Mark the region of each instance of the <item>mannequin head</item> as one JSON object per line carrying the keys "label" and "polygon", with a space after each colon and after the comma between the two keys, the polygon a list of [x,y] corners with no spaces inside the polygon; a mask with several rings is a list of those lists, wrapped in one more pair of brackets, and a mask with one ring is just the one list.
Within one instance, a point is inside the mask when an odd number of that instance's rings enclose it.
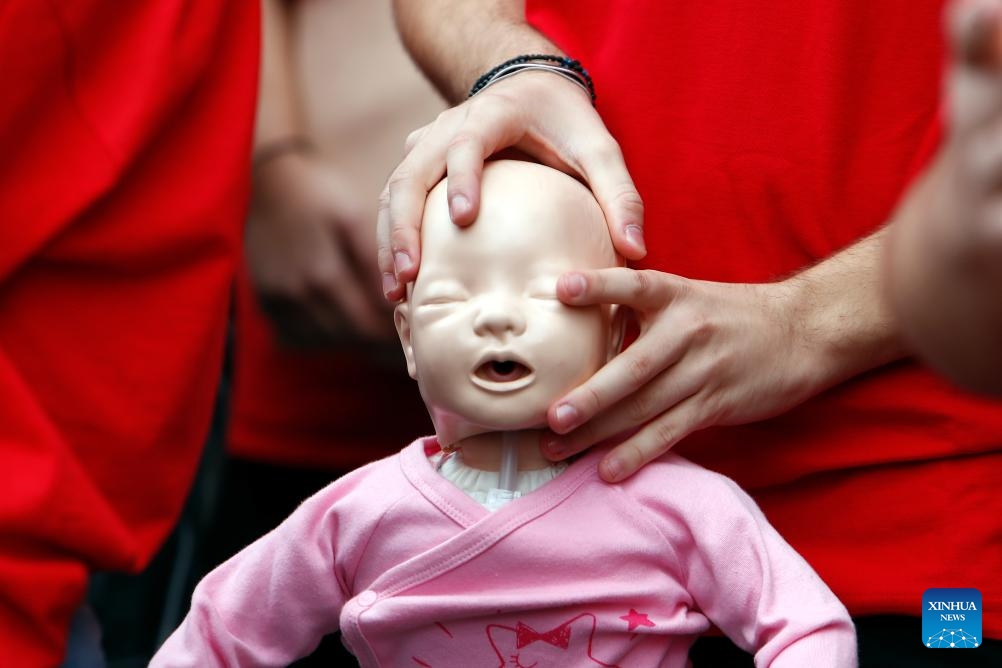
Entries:
{"label": "mannequin head", "polygon": [[420,272],[394,315],[410,375],[416,379],[442,445],[448,447],[476,434],[543,428],[547,407],[561,395],[587,379],[617,351],[622,329],[613,323],[614,306],[568,307],[556,298],[556,280],[566,271],[612,267],[619,264],[600,207],[586,187],[563,173],[538,164],[506,160],[487,163],[484,167],[480,213],[475,223],[462,229],[449,220],[445,180],[429,192],[422,227],[422,255]]}

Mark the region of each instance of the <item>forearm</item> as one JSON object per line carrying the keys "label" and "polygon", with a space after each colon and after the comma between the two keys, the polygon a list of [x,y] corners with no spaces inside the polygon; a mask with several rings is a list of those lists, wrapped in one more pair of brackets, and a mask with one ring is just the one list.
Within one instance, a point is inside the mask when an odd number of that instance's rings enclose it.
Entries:
{"label": "forearm", "polygon": [[305,128],[295,67],[291,16],[292,4],[285,0],[262,0],[262,46],[257,121],[255,133],[255,150],[289,138],[303,136]]}
{"label": "forearm", "polygon": [[526,23],[523,2],[512,0],[394,0],[396,23],[404,43],[413,58],[438,89],[450,102],[457,103],[463,100],[476,79],[489,69],[509,58],[526,53],[542,53],[564,55],[551,42]]}
{"label": "forearm", "polygon": [[968,212],[946,209],[954,214],[936,215],[933,203],[937,192],[942,192],[949,174],[944,171],[946,164],[942,156],[915,188],[892,225],[892,242],[887,255],[887,290],[906,337],[929,362],[957,382],[971,389],[996,394],[1002,392],[1002,238],[996,224],[987,217],[970,216]]}
{"label": "forearm", "polygon": [[803,345],[813,348],[821,365],[817,370],[818,377],[826,387],[902,357],[908,352],[901,339],[899,324],[882,291],[881,267],[888,233],[885,227],[816,265],[799,273],[787,281],[793,293],[795,308],[793,313],[794,325],[801,327]]}

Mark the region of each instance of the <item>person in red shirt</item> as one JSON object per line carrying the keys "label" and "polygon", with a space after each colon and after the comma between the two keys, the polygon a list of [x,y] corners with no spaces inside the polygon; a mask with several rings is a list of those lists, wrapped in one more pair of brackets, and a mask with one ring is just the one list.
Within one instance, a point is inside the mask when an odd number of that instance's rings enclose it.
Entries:
{"label": "person in red shirt", "polygon": [[[244,269],[239,276],[234,316],[233,389],[227,440],[230,452],[243,459],[344,472],[396,451],[401,440],[430,427],[424,408],[407,374],[392,331],[390,309],[381,295],[375,261],[374,204],[383,180],[399,154],[399,142],[415,121],[441,109],[441,102],[409,61],[394,32],[389,6],[366,2],[310,3],[270,0],[264,3],[263,63],[255,146],[253,202],[245,233]],[[376,81],[359,61],[383,63],[382,75]]]}
{"label": "person in red shirt", "polygon": [[[375,263],[374,205],[384,179],[399,157],[399,145],[415,123],[442,109],[442,102],[408,58],[394,30],[390,5],[363,0],[316,2],[266,0],[263,4],[262,67],[254,150],[252,204],[245,229],[243,262],[235,286],[225,460],[193,572],[196,579],[277,525],[308,497],[348,471],[395,452],[417,434],[432,433],[429,418],[406,368],[393,328],[391,309],[381,295]],[[327,638],[302,665],[338,665],[351,658],[337,638]],[[184,610],[170,611],[167,627],[180,622]]]}
{"label": "person in red shirt", "polygon": [[[476,215],[482,160],[508,147],[583,178],[602,205],[618,250],[633,262],[630,269],[572,274],[561,279],[560,296],[568,304],[621,303],[634,309],[640,330],[631,345],[590,380],[553,404],[548,417],[554,434],[542,444],[551,457],[563,458],[610,436],[622,441],[601,463],[602,476],[615,483],[670,447],[735,479],[750,491],[782,534],[806,557],[858,619],[863,665],[933,665],[946,659],[919,644],[922,591],[930,587],[979,587],[985,599],[983,642],[974,661],[1002,651],[1002,545],[1002,499],[995,490],[1002,471],[1002,405],[960,393],[913,359],[881,288],[887,229],[916,211],[899,205],[909,188],[933,187],[921,175],[941,141],[942,3],[936,0],[832,3],[639,2],[613,6],[599,1],[455,2],[433,4],[396,2],[398,25],[414,57],[449,100],[462,101],[484,72],[521,55],[572,56],[581,62],[557,61],[560,77],[536,67],[499,80],[409,136],[406,157],[388,181],[381,203],[379,264],[387,297],[398,300],[421,263],[417,228],[426,191],[448,171],[450,211],[456,224],[469,224]],[[598,103],[588,94],[586,80],[593,80]],[[552,67],[552,59],[522,60]],[[934,520],[949,516],[949,531]]]}
{"label": "person in red shirt", "polygon": [[233,0],[196,3],[14,0],[0,5],[0,56],[5,77],[0,99],[0,145],[3,149],[0,207],[0,473],[0,656],[7,666],[54,666],[63,660],[68,627],[83,599],[91,571],[142,570],[175,523],[190,484],[207,431],[220,372],[230,292],[247,195],[258,56],[258,4]]}

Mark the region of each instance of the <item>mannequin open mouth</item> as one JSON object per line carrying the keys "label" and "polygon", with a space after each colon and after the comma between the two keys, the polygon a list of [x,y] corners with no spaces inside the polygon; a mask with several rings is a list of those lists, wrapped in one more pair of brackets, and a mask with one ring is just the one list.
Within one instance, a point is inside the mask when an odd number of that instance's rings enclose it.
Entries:
{"label": "mannequin open mouth", "polygon": [[534,372],[532,368],[518,359],[507,357],[486,359],[475,368],[471,380],[480,387],[496,392],[512,391],[529,385],[534,379]]}
{"label": "mannequin open mouth", "polygon": [[504,383],[518,380],[532,373],[532,371],[525,365],[514,360],[497,360],[486,362],[476,369],[476,375],[485,380],[493,382]]}

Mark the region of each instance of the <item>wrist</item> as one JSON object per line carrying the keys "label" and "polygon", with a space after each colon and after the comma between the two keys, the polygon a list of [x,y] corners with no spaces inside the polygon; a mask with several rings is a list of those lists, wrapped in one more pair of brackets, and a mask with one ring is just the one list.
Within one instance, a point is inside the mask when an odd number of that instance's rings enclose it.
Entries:
{"label": "wrist", "polygon": [[480,76],[470,89],[467,97],[471,98],[490,86],[517,74],[536,71],[548,72],[561,77],[582,89],[589,97],[593,106],[597,98],[593,82],[588,72],[579,61],[565,56],[546,53],[522,54],[503,61]]}
{"label": "wrist", "polygon": [[823,264],[782,281],[790,305],[788,316],[795,350],[805,354],[798,356],[821,390],[859,374],[905,356],[906,349],[901,339],[898,323],[882,297],[876,267],[864,267],[852,272],[828,272]]}

